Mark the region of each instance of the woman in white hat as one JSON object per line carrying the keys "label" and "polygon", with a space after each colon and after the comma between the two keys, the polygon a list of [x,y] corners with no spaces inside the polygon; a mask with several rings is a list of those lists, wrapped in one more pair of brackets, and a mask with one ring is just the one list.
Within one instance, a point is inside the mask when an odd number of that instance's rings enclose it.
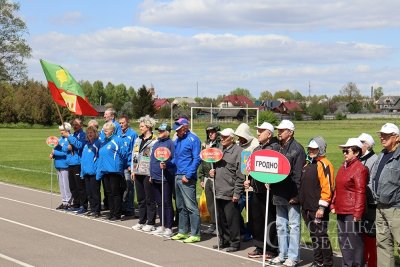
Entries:
{"label": "woman in white hat", "polygon": [[339,244],[342,254],[342,266],[364,266],[363,261],[364,244],[360,229],[362,216],[365,210],[366,202],[366,188],[368,177],[368,169],[359,161],[362,151],[362,142],[357,138],[349,138],[346,144],[338,146],[342,149],[345,161],[338,171],[336,178],[336,186],[331,206],[331,212],[337,214],[337,220]]}

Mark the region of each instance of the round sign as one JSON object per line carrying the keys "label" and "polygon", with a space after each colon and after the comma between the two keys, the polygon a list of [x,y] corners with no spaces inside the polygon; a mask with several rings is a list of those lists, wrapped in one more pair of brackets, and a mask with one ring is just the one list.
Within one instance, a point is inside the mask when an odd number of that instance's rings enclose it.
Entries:
{"label": "round sign", "polygon": [[50,136],[46,139],[46,143],[49,147],[53,148],[58,145],[58,138],[55,136]]}
{"label": "round sign", "polygon": [[154,154],[155,158],[160,161],[165,161],[169,159],[171,155],[171,153],[169,149],[165,147],[159,147],[155,150]]}
{"label": "round sign", "polygon": [[251,154],[251,155],[247,163],[246,170],[250,171],[250,175],[255,179],[261,182],[266,183],[275,183],[279,182],[283,180],[287,177],[290,172],[291,168],[290,164],[287,158],[282,154],[276,151],[272,150],[260,150]]}
{"label": "round sign", "polygon": [[211,148],[203,149],[200,154],[201,159],[206,162],[210,163],[214,163],[219,161],[222,159],[223,155],[222,151],[220,149],[213,147],[215,148]]}

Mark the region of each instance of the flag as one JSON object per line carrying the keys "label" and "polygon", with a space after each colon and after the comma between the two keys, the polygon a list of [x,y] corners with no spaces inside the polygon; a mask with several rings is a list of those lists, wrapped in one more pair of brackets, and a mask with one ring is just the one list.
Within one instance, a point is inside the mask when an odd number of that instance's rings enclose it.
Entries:
{"label": "flag", "polygon": [[41,65],[45,75],[48,82],[48,85],[54,101],[61,106],[66,107],[75,114],[79,115],[94,116],[98,116],[98,112],[92,107],[84,93],[81,87],[67,70],[62,67],[58,65],[47,62],[43,60],[40,60]]}

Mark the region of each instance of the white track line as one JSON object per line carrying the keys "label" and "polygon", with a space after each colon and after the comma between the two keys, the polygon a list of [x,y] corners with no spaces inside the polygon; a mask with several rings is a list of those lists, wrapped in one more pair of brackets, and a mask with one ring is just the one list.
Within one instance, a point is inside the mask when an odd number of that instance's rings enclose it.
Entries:
{"label": "white track line", "polygon": [[70,241],[76,243],[96,249],[102,251],[115,255],[128,259],[145,264],[151,266],[157,267],[161,267],[162,266],[149,262],[133,257],[111,250],[101,247],[85,242],[65,236],[48,231],[35,227],[28,225],[15,221],[0,217],[0,220],[21,226],[30,229],[50,235]]}
{"label": "white track line", "polygon": [[31,172],[39,173],[48,174],[52,174],[49,172],[41,171],[32,169],[28,169],[16,167],[4,165],[0,165],[0,167],[12,169],[20,171]]}
{"label": "white track line", "polygon": [[0,253],[0,258],[2,258],[9,261],[25,267],[34,267],[34,266],[29,264],[16,259],[5,255]]}
{"label": "white track line", "polygon": [[[47,191],[31,188],[17,185],[13,184],[6,183],[4,182],[0,182],[0,185],[3,185],[16,188],[23,189],[25,190],[37,192],[45,194],[51,195],[51,193]],[[53,192],[54,195],[58,195],[60,194],[56,193]]]}

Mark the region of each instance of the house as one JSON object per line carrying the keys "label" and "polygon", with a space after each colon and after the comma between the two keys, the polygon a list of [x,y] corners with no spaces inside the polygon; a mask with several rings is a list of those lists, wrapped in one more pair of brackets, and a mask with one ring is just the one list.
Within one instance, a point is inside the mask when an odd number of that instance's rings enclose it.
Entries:
{"label": "house", "polygon": [[243,120],[246,115],[246,113],[244,109],[221,109],[218,113],[217,115],[217,119],[220,120],[232,120],[243,121]]}
{"label": "house", "polygon": [[263,110],[267,110],[269,111],[274,110],[274,109],[279,107],[280,106],[282,102],[277,100],[272,100],[266,99],[268,100],[264,100],[260,105],[260,106]]}
{"label": "house", "polygon": [[172,101],[173,106],[180,106],[185,103],[189,106],[195,106],[197,104],[195,100],[193,98],[185,97],[178,97],[176,98],[175,98],[173,102]]}
{"label": "house", "polygon": [[375,103],[376,108],[382,112],[400,112],[400,96],[383,96],[379,98]]}
{"label": "house", "polygon": [[277,107],[273,108],[273,111],[276,112],[283,114],[292,114],[296,112],[303,112],[303,110],[299,104],[297,102],[293,101],[285,101],[287,102],[283,102]]}
{"label": "house", "polygon": [[250,99],[245,96],[239,95],[228,95],[230,96],[225,96],[221,102],[218,106],[221,108],[230,107],[254,107],[254,103]]}
{"label": "house", "polygon": [[162,108],[168,106],[166,107],[170,107],[170,105],[171,105],[168,99],[162,98],[156,98],[158,99],[154,99],[154,106],[156,111],[158,111]]}
{"label": "house", "polygon": [[[211,109],[205,108],[203,109],[196,109],[195,113],[195,117],[198,119],[209,119],[211,116]],[[212,117],[215,118],[216,118],[217,115],[219,111],[220,110],[216,108],[212,110]]]}
{"label": "house", "polygon": [[93,108],[99,113],[98,115],[99,117],[103,117],[105,112],[107,108],[105,106],[101,105],[93,105]]}

